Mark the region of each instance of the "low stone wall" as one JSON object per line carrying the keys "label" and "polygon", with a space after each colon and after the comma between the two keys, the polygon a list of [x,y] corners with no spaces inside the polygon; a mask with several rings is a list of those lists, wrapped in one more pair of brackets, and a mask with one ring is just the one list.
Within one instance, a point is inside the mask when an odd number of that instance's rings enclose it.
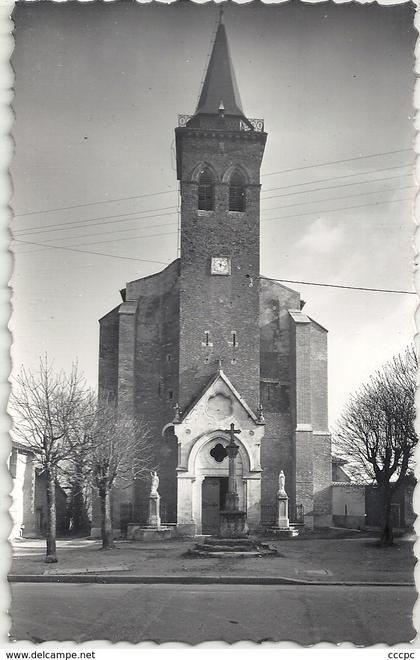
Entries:
{"label": "low stone wall", "polygon": [[352,529],[363,529],[365,526],[365,516],[357,515],[333,515],[333,526],[340,527]]}

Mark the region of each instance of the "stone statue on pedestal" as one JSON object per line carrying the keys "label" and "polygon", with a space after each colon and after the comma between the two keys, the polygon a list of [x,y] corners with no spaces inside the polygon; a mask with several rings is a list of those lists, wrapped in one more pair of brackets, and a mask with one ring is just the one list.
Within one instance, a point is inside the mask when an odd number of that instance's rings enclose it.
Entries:
{"label": "stone statue on pedestal", "polygon": [[279,487],[277,495],[277,518],[276,523],[278,528],[283,529],[289,529],[288,506],[288,498],[287,494],[285,490],[285,476],[283,470],[281,470],[279,475],[278,484]]}
{"label": "stone statue on pedestal", "polygon": [[158,490],[159,482],[159,478],[157,472],[158,471],[152,471],[151,474],[151,484],[150,497],[158,496],[159,495]]}
{"label": "stone statue on pedestal", "polygon": [[148,527],[153,527],[159,529],[161,525],[160,510],[160,496],[158,492],[159,480],[158,476],[157,471],[151,471],[151,487],[149,497],[149,515],[147,523]]}
{"label": "stone statue on pedestal", "polygon": [[284,496],[288,496],[285,490],[285,476],[283,470],[281,470],[279,475],[278,486],[279,484],[278,495]]}

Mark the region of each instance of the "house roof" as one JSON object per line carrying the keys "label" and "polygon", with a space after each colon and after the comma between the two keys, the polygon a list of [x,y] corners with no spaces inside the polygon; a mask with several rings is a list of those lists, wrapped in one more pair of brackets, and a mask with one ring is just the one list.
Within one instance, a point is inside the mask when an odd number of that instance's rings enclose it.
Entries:
{"label": "house roof", "polygon": [[364,482],[355,482],[339,481],[335,481],[337,482],[332,482],[332,486],[335,487],[345,487],[358,489],[359,488],[363,488],[370,485]]}
{"label": "house roof", "polygon": [[218,114],[221,107],[226,114],[243,116],[244,114],[235,75],[225,28],[221,17],[217,29],[212,51],[195,114],[203,113],[206,114]]}

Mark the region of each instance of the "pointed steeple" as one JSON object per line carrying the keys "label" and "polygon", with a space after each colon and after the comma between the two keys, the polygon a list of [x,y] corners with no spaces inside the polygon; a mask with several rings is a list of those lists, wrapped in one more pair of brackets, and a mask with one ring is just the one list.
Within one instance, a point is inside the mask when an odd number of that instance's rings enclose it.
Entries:
{"label": "pointed steeple", "polygon": [[222,107],[226,115],[232,115],[243,116],[244,114],[237,85],[229,48],[225,27],[222,20],[223,14],[223,10],[221,10],[220,16],[212,51],[203,85],[195,114],[218,114]]}

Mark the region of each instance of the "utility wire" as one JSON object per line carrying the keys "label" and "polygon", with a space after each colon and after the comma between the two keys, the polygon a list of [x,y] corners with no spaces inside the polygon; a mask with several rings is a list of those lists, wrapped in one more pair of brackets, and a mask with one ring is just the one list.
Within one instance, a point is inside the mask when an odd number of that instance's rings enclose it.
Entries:
{"label": "utility wire", "polygon": [[16,243],[17,242],[23,243],[31,245],[36,245],[49,248],[65,250],[74,252],[78,253],[96,255],[103,256],[120,259],[141,262],[152,263],[159,264],[167,266],[169,262],[164,262],[153,260],[148,260],[116,255],[106,253],[102,253],[94,251],[87,251],[65,246],[50,245],[43,243],[37,243],[20,239],[16,239]]}
{"label": "utility wire", "polygon": [[411,149],[402,149],[398,150],[363,156],[354,157],[335,161],[326,162],[318,164],[303,166],[296,168],[286,169],[278,171],[266,173],[262,175],[262,177],[275,175],[308,169],[312,169],[318,167],[339,164],[345,162],[357,161],[368,158],[372,158],[381,156],[414,151]]}
{"label": "utility wire", "polygon": [[[303,202],[299,202],[291,204],[273,207],[262,209],[262,212],[264,212],[286,208],[294,207],[304,205],[312,204],[316,204],[327,201],[335,201],[345,199],[349,199],[355,197],[362,197],[368,195],[372,195],[386,193],[391,193],[402,190],[411,189],[415,188],[414,184],[391,189],[387,189],[378,191],[366,191],[362,193],[358,193],[344,196],[332,197],[325,198]],[[314,211],[315,214],[318,211]]]}
{"label": "utility wire", "polygon": [[[123,229],[112,229],[108,231],[97,231],[93,233],[85,233],[81,234],[79,233],[75,235],[54,237],[54,240],[68,241],[81,239],[82,238],[96,237],[100,237],[108,235],[118,234],[140,230],[147,229],[154,229],[163,227],[172,226],[177,223],[173,222],[168,223],[163,223],[148,225],[137,225]],[[33,236],[33,234],[30,234],[29,237]],[[20,233],[17,237],[21,237]],[[50,240],[48,239],[41,239],[42,240]]]}
{"label": "utility wire", "polygon": [[[323,210],[313,211],[305,213],[291,214],[274,218],[263,218],[260,223],[278,221],[291,218],[322,215],[322,214],[368,207],[395,203],[405,201],[411,201],[412,197],[393,200],[388,200],[380,202],[376,202],[365,204],[349,206]],[[42,246],[48,248],[55,248],[60,249],[62,246],[45,245],[41,243],[37,243],[18,239],[12,239],[16,242],[19,242]],[[117,239],[113,239],[110,241],[99,241],[87,243],[86,245],[90,245],[106,243],[110,242],[115,243]],[[153,226],[156,227],[173,226],[178,223],[173,222]],[[148,235],[141,234],[143,235],[129,237],[129,239],[143,238],[147,238]],[[164,233],[154,235],[155,237],[168,235],[168,233]],[[72,238],[77,240],[78,237],[67,237],[71,240]],[[26,253],[38,252],[38,250],[34,250]],[[131,228],[133,231],[137,228]],[[178,232],[170,232],[174,234]],[[128,240],[126,239],[118,239],[121,240]]]}
{"label": "utility wire", "polygon": [[[17,230],[13,233],[17,235],[30,232],[35,233],[42,230],[52,230],[56,231],[66,229],[69,227],[77,225],[85,226],[89,223],[95,223],[95,221],[100,221],[96,224],[107,224],[101,221],[105,220],[108,219],[123,218],[120,222],[138,219],[144,219],[158,217],[166,215],[173,215],[176,211],[172,213],[162,213],[158,215],[154,215],[135,218],[130,218],[139,214],[150,212],[168,210],[178,208],[174,206],[162,207],[157,209],[141,210],[114,215],[106,216],[101,216],[84,220],[71,221],[64,223],[58,223],[49,225],[45,225]],[[130,216],[129,218],[124,218],[126,216]]]}
{"label": "utility wire", "polygon": [[[304,185],[308,185],[321,183],[340,179],[349,178],[360,176],[367,174],[373,174],[381,172],[404,168],[413,166],[413,164],[408,164],[404,165],[372,170],[333,177],[329,177],[325,179],[317,179],[319,180],[305,182],[272,188],[266,189],[265,192],[269,192],[279,190],[292,188],[299,187]],[[370,181],[366,181],[360,183],[367,183]],[[408,176],[406,175],[400,175],[403,176]]]}
{"label": "utility wire", "polygon": [[[84,228],[88,222],[90,226],[113,224],[134,220],[151,219],[158,217],[174,215],[179,212],[179,208],[173,206],[140,211],[108,216],[102,216],[80,221],[73,221],[51,225],[46,225],[39,227],[32,227],[13,231],[14,235],[36,235],[39,233],[45,233],[45,231],[65,231],[69,228],[76,226],[76,228]],[[274,199],[293,196],[326,190],[362,185],[379,182],[383,182],[410,176],[410,174],[404,174],[393,177],[388,177],[344,184],[340,184],[333,186],[329,186],[271,196],[262,199],[263,202],[267,199]],[[165,210],[166,209],[177,209],[171,212],[139,217],[131,217],[144,212]],[[368,194],[374,194],[374,192],[392,192],[385,190],[362,193],[359,195]],[[302,202],[302,204],[315,203],[325,200],[314,200],[310,202]],[[273,210],[268,208],[261,211]],[[116,218],[122,219],[113,221]],[[105,220],[110,220],[110,222],[105,222]],[[335,198],[340,200],[340,197]]]}
{"label": "utility wire", "polygon": [[[364,185],[372,183],[383,182],[389,181],[402,178],[409,176],[412,178],[410,174],[403,174],[395,176],[369,180],[365,181],[360,181],[344,184],[337,184],[333,186],[326,186],[309,190],[302,190],[290,193],[283,193],[278,195],[274,195],[266,197],[262,197],[261,201],[264,202],[269,199],[275,199],[283,197],[289,197],[298,195],[327,190],[331,190],[341,188],[345,188],[353,186]],[[314,204],[316,201],[314,199]]]}
{"label": "utility wire", "polygon": [[153,234],[148,234],[144,235],[144,234],[127,237],[120,238],[116,239],[109,239],[83,243],[70,246],[75,248],[94,245],[99,245],[111,243],[114,244],[119,243],[122,241],[132,240],[139,239],[145,239],[159,237],[165,237],[169,235],[174,235],[179,232],[175,231],[170,232]]}
{"label": "utility wire", "polygon": [[[262,276],[259,278],[282,283],[283,282],[304,285],[353,290],[373,292],[390,293],[415,295],[415,292],[409,291],[365,287],[340,285],[325,283],[310,282],[275,278],[270,278]],[[58,246],[47,246],[44,244],[45,247],[53,247],[74,252],[85,254],[90,254],[126,260],[141,262],[155,263],[167,266],[167,262],[156,261],[134,258],[115,255],[104,253],[80,250],[73,248]],[[19,240],[19,242],[33,244],[37,245],[38,244],[27,241]]]}
{"label": "utility wire", "polygon": [[[155,196],[177,192],[177,189],[168,189],[170,190],[159,191],[152,193],[146,193],[134,196],[125,197],[102,200],[73,205],[26,212],[22,213],[14,213],[15,218],[39,214],[79,208],[101,204],[105,204],[123,201]],[[328,162],[326,162],[310,166],[305,166],[269,173],[261,176],[269,176],[282,173],[298,171],[334,164],[349,162],[355,160],[370,158],[397,153],[401,153],[407,151],[411,151],[409,148],[392,152],[386,152]]]}
{"label": "utility wire", "polygon": [[152,193],[146,193],[134,196],[127,197],[115,198],[107,200],[96,201],[92,202],[87,202],[82,204],[72,205],[64,207],[59,207],[53,208],[34,211],[30,211],[23,213],[17,214],[13,214],[15,218],[38,214],[42,214],[64,210],[68,210],[97,205],[137,199],[147,197],[157,196],[163,194],[167,194],[172,193],[178,191],[175,189],[170,189],[165,191],[160,191]]}
{"label": "utility wire", "polygon": [[297,284],[304,285],[314,286],[352,290],[373,292],[401,294],[416,295],[416,292],[412,291],[398,290],[375,288],[370,287],[352,286],[334,284],[314,282],[310,282],[293,280],[276,278],[272,278],[261,276],[258,278],[276,282]]}
{"label": "utility wire", "polygon": [[[155,209],[141,210],[108,216],[102,216],[84,220],[73,221],[51,225],[46,225],[19,230],[14,231],[16,235],[27,235],[41,233],[43,229],[53,229],[59,231],[63,231],[69,226],[84,226],[88,223],[92,223],[92,226],[100,224],[109,224],[102,221],[104,220],[118,218],[124,218],[119,221],[124,222],[129,220],[128,216],[134,216],[149,212],[174,209],[177,209],[176,211],[170,213],[157,215],[144,216],[144,219],[159,217],[163,215],[174,215],[178,210],[176,207],[171,206]],[[393,177],[389,177],[345,184],[340,184],[333,186],[316,188],[309,190],[303,190],[292,193],[288,193],[266,197],[262,196],[262,201],[269,199],[274,199],[279,197],[290,196],[320,191],[321,190],[333,189],[352,186],[353,185],[364,185],[370,183],[385,181],[406,176],[411,176],[408,174],[404,174]],[[267,192],[275,190],[292,188],[304,185],[308,185],[316,181],[269,189]],[[335,179],[343,178],[349,176],[358,176],[358,174],[344,175],[342,177],[335,177]],[[389,169],[399,169],[406,166],[399,166]],[[382,170],[377,170],[366,173],[378,172]],[[329,178],[323,181],[335,180]],[[132,218],[136,220],[142,218]]]}
{"label": "utility wire", "polygon": [[[101,237],[105,235],[112,235],[135,231],[139,229],[154,229],[164,227],[175,226],[175,222],[164,223],[149,225],[138,225],[123,229],[115,229],[105,232],[97,232],[88,234],[87,233],[63,237],[59,240],[67,241],[78,240],[79,238],[96,237]],[[381,191],[373,191],[346,196],[342,196],[334,198],[324,198],[320,200],[305,202],[300,202],[288,205],[284,205],[265,209],[264,212],[269,211],[276,210],[304,205],[320,203],[326,201],[333,201],[343,199],[375,194],[380,194],[384,192],[389,193],[412,188],[414,186],[405,186],[403,187]],[[131,238],[138,238],[150,236],[149,234],[139,234]],[[320,214],[324,211],[321,209],[319,210],[314,210],[312,214]],[[379,203],[385,204],[392,203],[393,200],[385,200]],[[157,237],[161,235],[164,236],[168,235],[166,232],[162,234],[153,234],[152,236]],[[179,217],[176,231],[180,231]],[[97,241],[97,243],[113,242],[112,241]],[[92,245],[96,242],[90,242],[85,245]],[[121,240],[128,240],[127,239],[114,239],[114,241]],[[179,252],[179,244],[176,251]],[[268,221],[272,218],[266,218]],[[20,232],[18,236],[23,235]],[[39,252],[37,250],[30,252]],[[260,222],[264,222],[263,218]],[[29,236],[33,236],[32,232]]]}
{"label": "utility wire", "polygon": [[310,212],[287,215],[275,218],[265,218],[260,222],[280,221],[284,219],[296,217],[302,217],[306,216],[321,215],[325,213],[330,213],[355,209],[386,204],[392,204],[397,202],[406,201],[412,201],[412,197],[407,198],[403,198],[394,200],[390,200],[379,202],[374,202],[365,204],[348,206],[344,207],[340,207],[333,209],[328,209]]}

